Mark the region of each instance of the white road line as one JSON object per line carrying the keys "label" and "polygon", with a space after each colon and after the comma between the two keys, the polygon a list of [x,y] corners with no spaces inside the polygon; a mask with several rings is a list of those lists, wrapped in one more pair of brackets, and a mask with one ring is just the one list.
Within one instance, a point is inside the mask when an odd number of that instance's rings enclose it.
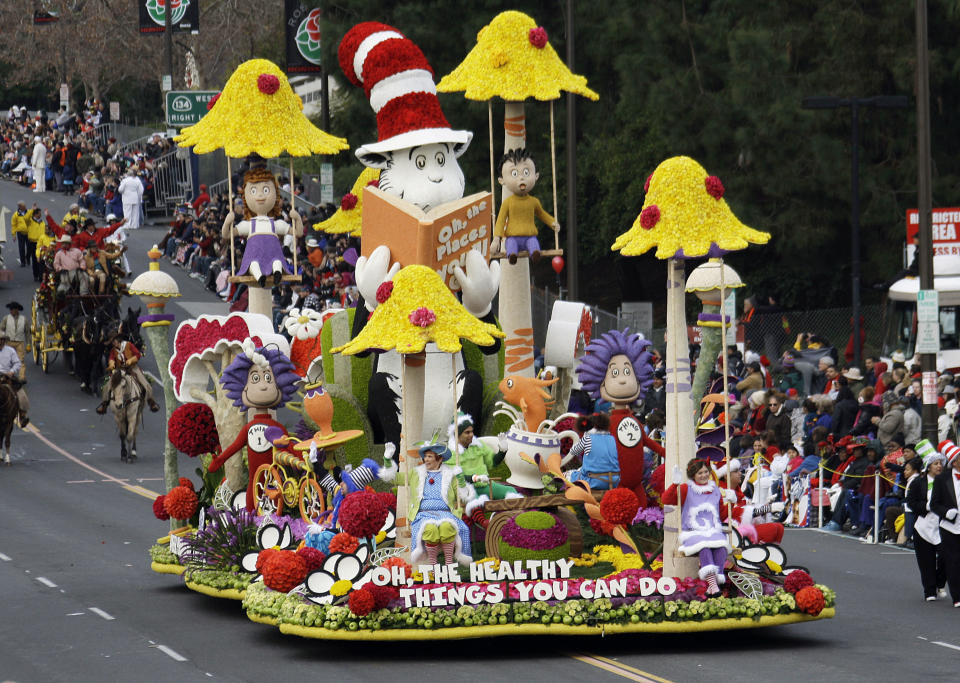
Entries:
{"label": "white road line", "polygon": [[114,620],[115,618],[106,612],[96,607],[88,607],[89,611],[97,615],[106,620]]}
{"label": "white road line", "polygon": [[68,484],[78,484],[95,483],[95,480],[91,480],[87,479],[89,480],[75,480],[65,482]]}
{"label": "white road line", "polygon": [[69,613],[65,616],[84,616],[87,614],[84,612],[77,612],[73,613]]}
{"label": "white road line", "polygon": [[932,641],[931,640],[932,644],[948,648],[955,650],[960,651],[960,646],[955,645],[938,641]]}
{"label": "white road line", "polygon": [[3,553],[0,553],[0,560],[7,562],[11,562],[11,558]]}
{"label": "white road line", "polygon": [[164,645],[157,645],[156,648],[163,652],[176,661],[187,661],[187,659],[175,651],[168,647]]}
{"label": "white road line", "polygon": [[48,579],[44,577],[36,577],[36,580],[41,583],[50,588],[56,588],[57,584]]}

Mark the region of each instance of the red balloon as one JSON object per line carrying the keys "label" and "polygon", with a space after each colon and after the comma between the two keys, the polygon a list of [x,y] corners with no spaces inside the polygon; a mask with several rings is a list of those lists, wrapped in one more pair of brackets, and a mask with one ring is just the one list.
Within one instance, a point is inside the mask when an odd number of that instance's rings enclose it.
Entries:
{"label": "red balloon", "polygon": [[554,256],[551,262],[552,267],[555,273],[559,275],[565,266],[565,262],[562,256]]}

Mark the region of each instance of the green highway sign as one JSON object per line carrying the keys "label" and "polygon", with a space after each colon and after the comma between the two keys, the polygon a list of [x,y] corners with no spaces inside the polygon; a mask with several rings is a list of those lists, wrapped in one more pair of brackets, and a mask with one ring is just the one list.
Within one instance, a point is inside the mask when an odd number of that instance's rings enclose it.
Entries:
{"label": "green highway sign", "polygon": [[196,124],[207,112],[207,106],[210,100],[216,95],[218,91],[169,91],[165,93],[166,113],[166,121],[169,126],[182,127]]}

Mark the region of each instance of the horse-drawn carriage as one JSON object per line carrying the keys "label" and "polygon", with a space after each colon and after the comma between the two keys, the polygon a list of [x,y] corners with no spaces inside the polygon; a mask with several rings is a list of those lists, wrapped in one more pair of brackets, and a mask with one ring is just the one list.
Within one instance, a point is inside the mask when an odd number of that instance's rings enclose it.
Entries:
{"label": "horse-drawn carriage", "polygon": [[35,363],[46,373],[60,353],[74,353],[77,340],[91,345],[102,344],[102,330],[105,325],[119,318],[119,294],[68,294],[58,297],[52,289],[47,296],[41,287],[35,294],[32,302],[31,321],[32,352]]}

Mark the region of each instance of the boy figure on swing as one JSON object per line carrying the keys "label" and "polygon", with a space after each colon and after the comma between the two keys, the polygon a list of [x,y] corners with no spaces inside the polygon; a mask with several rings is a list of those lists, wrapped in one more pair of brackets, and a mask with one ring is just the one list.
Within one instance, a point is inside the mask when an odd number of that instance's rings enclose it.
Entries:
{"label": "boy figure on swing", "polygon": [[493,251],[500,251],[501,241],[506,237],[504,250],[511,264],[516,264],[519,251],[526,250],[532,262],[536,263],[541,256],[535,217],[551,227],[555,232],[560,230],[560,226],[556,219],[543,209],[538,199],[529,195],[539,178],[534,161],[525,148],[510,150],[500,158],[498,182],[513,194],[503,200],[495,225]]}

